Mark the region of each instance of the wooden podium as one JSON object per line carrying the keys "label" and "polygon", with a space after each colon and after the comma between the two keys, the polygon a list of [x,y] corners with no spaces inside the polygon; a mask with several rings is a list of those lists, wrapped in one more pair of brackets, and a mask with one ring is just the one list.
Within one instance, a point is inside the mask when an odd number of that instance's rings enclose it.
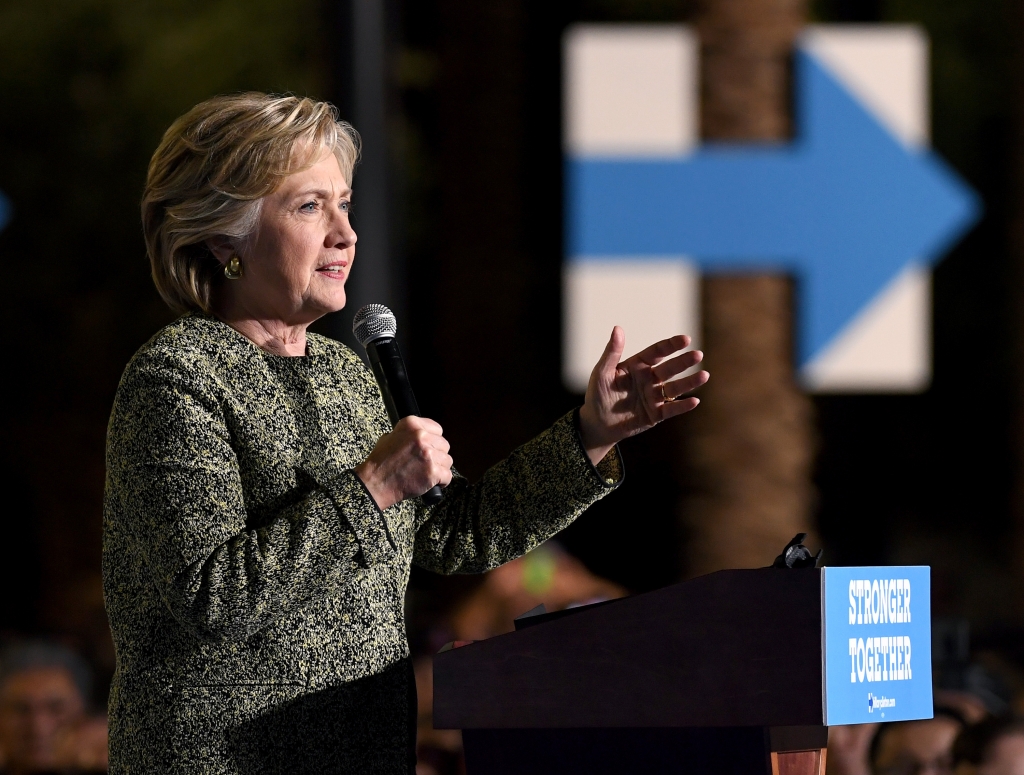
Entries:
{"label": "wooden podium", "polygon": [[434,726],[463,729],[468,775],[607,775],[670,773],[748,775],[824,775],[827,739],[823,703],[823,638],[821,569],[769,569],[721,571],[643,595],[517,620],[518,631],[439,653],[434,660]]}

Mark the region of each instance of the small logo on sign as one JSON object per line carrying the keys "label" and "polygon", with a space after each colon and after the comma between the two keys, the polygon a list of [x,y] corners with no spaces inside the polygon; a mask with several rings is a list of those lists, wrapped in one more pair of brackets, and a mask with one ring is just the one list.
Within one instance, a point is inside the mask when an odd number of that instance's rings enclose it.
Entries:
{"label": "small logo on sign", "polygon": [[[869,713],[873,713],[876,708],[881,709],[896,707],[896,700],[893,698],[881,697],[868,693],[867,697],[868,711]],[[884,719],[884,710],[881,715]]]}

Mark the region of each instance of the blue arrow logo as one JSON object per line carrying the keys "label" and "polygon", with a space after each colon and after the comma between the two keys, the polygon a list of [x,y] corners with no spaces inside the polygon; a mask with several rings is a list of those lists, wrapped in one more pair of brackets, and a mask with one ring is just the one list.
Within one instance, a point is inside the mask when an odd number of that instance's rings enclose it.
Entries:
{"label": "blue arrow logo", "polygon": [[0,232],[6,226],[10,218],[12,210],[11,204],[5,195],[0,191]]}
{"label": "blue arrow logo", "polygon": [[909,263],[933,264],[978,219],[982,207],[976,194],[933,152],[905,147],[810,54],[797,51],[797,140],[787,145],[705,145],[689,156],[654,160],[575,158],[567,162],[567,253],[571,261],[688,256],[710,271],[776,270],[793,273],[798,280],[801,329],[798,336],[798,359],[801,366],[811,360]]}

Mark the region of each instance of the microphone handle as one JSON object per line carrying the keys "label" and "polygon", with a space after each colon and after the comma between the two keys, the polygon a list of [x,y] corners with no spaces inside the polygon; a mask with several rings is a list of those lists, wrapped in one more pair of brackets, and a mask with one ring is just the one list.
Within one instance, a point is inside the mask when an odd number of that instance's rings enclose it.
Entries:
{"label": "microphone handle", "polygon": [[[368,343],[366,347],[372,370],[377,382],[385,404],[389,418],[393,427],[404,417],[412,415],[420,416],[420,412],[397,341],[393,338],[381,338]],[[440,485],[435,485],[421,497],[425,504],[432,505],[440,501],[443,495]]]}

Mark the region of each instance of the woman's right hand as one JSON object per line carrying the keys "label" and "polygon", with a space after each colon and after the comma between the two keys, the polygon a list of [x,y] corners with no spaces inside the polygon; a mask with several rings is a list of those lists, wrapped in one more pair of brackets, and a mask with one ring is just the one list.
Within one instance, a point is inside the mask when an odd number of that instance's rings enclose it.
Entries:
{"label": "woman's right hand", "polygon": [[427,418],[409,416],[401,420],[391,432],[381,437],[366,460],[354,469],[379,507],[385,509],[405,499],[423,495],[435,485],[447,486],[451,482],[453,461],[449,453],[450,445],[443,436],[441,425]]}

